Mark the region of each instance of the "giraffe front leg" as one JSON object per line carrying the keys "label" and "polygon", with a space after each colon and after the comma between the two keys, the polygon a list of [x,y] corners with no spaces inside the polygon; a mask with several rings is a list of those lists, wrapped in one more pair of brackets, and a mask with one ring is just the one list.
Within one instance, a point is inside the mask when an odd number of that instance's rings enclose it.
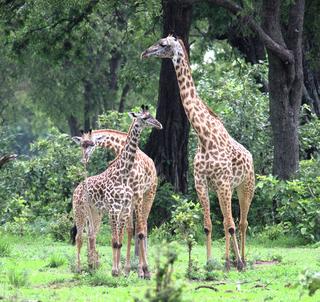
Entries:
{"label": "giraffe front leg", "polygon": [[232,191],[229,184],[224,184],[226,185],[221,185],[217,191],[219,202],[223,215],[224,219],[223,223],[224,225],[226,245],[226,253],[225,251],[226,265],[225,265],[227,272],[230,268],[230,236],[231,236],[237,263],[237,268],[240,272],[243,268],[243,263],[241,259],[239,250],[236,236],[236,232],[234,220],[232,215],[231,202]]}
{"label": "giraffe front leg", "polygon": [[245,255],[245,251],[246,233],[248,225],[247,217],[251,202],[253,197],[254,187],[255,179],[254,181],[254,176],[253,171],[244,182],[237,188],[237,192],[239,200],[240,208],[240,221],[239,226],[241,238],[241,255],[244,266],[246,266]]}
{"label": "giraffe front leg", "polygon": [[83,242],[82,238],[83,234],[83,230],[85,226],[85,216],[83,208],[82,210],[77,204],[75,205],[74,206],[74,215],[75,219],[76,231],[77,231],[75,239],[76,243],[77,255],[76,268],[76,272],[80,273],[81,271],[81,258],[80,260],[81,250]]}
{"label": "giraffe front leg", "polygon": [[200,203],[203,209],[204,221],[204,231],[206,235],[206,240],[207,258],[207,262],[211,260],[212,258],[211,248],[212,224],[210,216],[210,202],[208,194],[207,180],[204,177],[200,176],[195,170],[195,186]]}
{"label": "giraffe front leg", "polygon": [[100,228],[102,217],[102,215],[94,209],[90,208],[91,214],[91,218],[93,222],[93,227],[92,232],[89,236],[88,241],[88,257],[89,261],[88,261],[90,270],[91,269],[97,269],[99,266],[99,255],[96,249],[96,239]]}

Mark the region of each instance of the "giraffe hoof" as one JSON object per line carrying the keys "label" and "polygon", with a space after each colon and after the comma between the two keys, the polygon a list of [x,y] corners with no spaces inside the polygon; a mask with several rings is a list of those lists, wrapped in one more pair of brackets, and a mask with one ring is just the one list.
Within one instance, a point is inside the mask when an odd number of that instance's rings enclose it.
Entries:
{"label": "giraffe hoof", "polygon": [[151,277],[151,275],[147,267],[143,267],[144,279],[145,279],[149,280]]}
{"label": "giraffe hoof", "polygon": [[119,275],[119,270],[117,269],[112,269],[112,276],[114,277],[118,277]]}
{"label": "giraffe hoof", "polygon": [[237,269],[239,272],[243,271],[244,267],[244,265],[242,261],[241,260],[237,262]]}
{"label": "giraffe hoof", "polygon": [[231,267],[230,260],[226,260],[225,265],[225,269],[228,273],[229,272]]}
{"label": "giraffe hoof", "polygon": [[140,267],[138,270],[138,277],[142,279],[144,278],[144,273],[142,269]]}
{"label": "giraffe hoof", "polygon": [[130,268],[131,270],[130,266],[125,266],[124,271],[125,276],[128,277],[130,273]]}

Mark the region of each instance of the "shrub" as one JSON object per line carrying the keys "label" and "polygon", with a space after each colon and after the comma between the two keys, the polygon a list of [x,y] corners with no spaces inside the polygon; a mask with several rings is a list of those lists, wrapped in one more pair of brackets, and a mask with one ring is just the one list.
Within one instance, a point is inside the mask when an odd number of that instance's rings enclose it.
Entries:
{"label": "shrub", "polygon": [[56,254],[52,254],[49,259],[49,261],[47,265],[46,266],[50,268],[57,268],[65,264],[66,263],[66,259],[61,255]]}
{"label": "shrub", "polygon": [[10,256],[12,249],[12,248],[7,238],[5,237],[1,237],[0,240],[0,257],[6,257]]}
{"label": "shrub", "polygon": [[52,220],[49,225],[49,229],[48,232],[55,240],[62,241],[69,241],[70,239],[70,230],[73,225],[73,223],[71,218],[69,214],[61,213],[63,214],[55,214]]}
{"label": "shrub", "polygon": [[[176,284],[173,279],[173,271],[174,263],[177,259],[177,255],[175,247],[171,244],[165,244],[166,249],[158,249],[158,253],[156,259],[156,284],[155,288],[149,288],[146,293],[145,297],[147,301],[152,302],[164,302],[162,301],[171,302],[177,302],[182,301],[182,287]],[[140,302],[144,300],[135,299],[136,302]],[[165,250],[162,256],[159,252]]]}
{"label": "shrub", "polygon": [[188,264],[187,277],[191,278],[192,273],[196,270],[194,265],[192,263],[192,254],[191,256],[193,246],[196,244],[196,231],[197,227],[200,223],[200,205],[187,200],[182,198],[178,195],[173,195],[173,197],[176,202],[172,216],[171,223],[175,233],[179,239],[186,243],[188,251]]}
{"label": "shrub", "polygon": [[12,269],[10,269],[7,274],[8,276],[9,283],[14,287],[17,288],[23,287],[29,284],[29,276],[26,271],[21,271],[14,268]]}
{"label": "shrub", "polygon": [[320,211],[319,207],[320,203],[320,176],[317,175],[320,168],[320,159],[312,159],[310,160],[301,161],[300,166],[300,171],[296,178],[289,181],[281,181],[271,176],[258,176],[257,189],[255,199],[260,204],[263,200],[266,206],[266,210],[264,215],[256,215],[264,220],[265,224],[272,225],[265,228],[265,234],[271,240],[276,239],[283,233],[299,237],[305,240],[305,242],[315,242],[320,240],[320,231],[318,227],[320,220]]}

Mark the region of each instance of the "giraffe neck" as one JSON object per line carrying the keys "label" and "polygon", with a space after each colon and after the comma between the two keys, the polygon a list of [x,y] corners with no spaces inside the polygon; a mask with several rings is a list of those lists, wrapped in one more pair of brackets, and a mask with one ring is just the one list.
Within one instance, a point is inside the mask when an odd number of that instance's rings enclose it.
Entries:
{"label": "giraffe neck", "polygon": [[131,170],[133,166],[137,149],[138,149],[138,145],[142,129],[137,120],[134,120],[130,128],[123,148],[117,159],[117,167],[121,172],[121,177],[125,178],[128,177]]}
{"label": "giraffe neck", "polygon": [[105,136],[105,140],[98,143],[97,144],[98,146],[109,149],[115,154],[118,155],[121,151],[126,141],[127,137],[127,133],[109,129],[101,129],[99,130],[94,130],[92,134],[94,136],[99,135],[103,135]]}
{"label": "giraffe neck", "polygon": [[187,55],[182,47],[177,52],[172,59],[178,82],[182,104],[189,121],[196,132],[199,138],[201,143],[205,144],[208,140],[210,134],[209,130],[217,126],[220,122],[219,118],[215,115],[207,105],[198,97],[195,86],[192,76],[191,71],[187,57]]}

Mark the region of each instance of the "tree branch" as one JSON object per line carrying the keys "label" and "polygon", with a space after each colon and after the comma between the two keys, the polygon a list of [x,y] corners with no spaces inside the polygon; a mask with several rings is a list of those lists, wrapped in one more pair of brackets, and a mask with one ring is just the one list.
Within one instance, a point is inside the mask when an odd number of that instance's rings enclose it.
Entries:
{"label": "tree branch", "polygon": [[281,45],[272,39],[252,17],[252,16],[243,14],[243,9],[237,4],[232,1],[228,0],[206,0],[210,3],[212,3],[224,8],[241,20],[243,22],[248,25],[251,30],[256,33],[264,44],[266,48],[267,48],[274,53],[284,62],[288,64],[294,64],[294,56],[292,51]]}

